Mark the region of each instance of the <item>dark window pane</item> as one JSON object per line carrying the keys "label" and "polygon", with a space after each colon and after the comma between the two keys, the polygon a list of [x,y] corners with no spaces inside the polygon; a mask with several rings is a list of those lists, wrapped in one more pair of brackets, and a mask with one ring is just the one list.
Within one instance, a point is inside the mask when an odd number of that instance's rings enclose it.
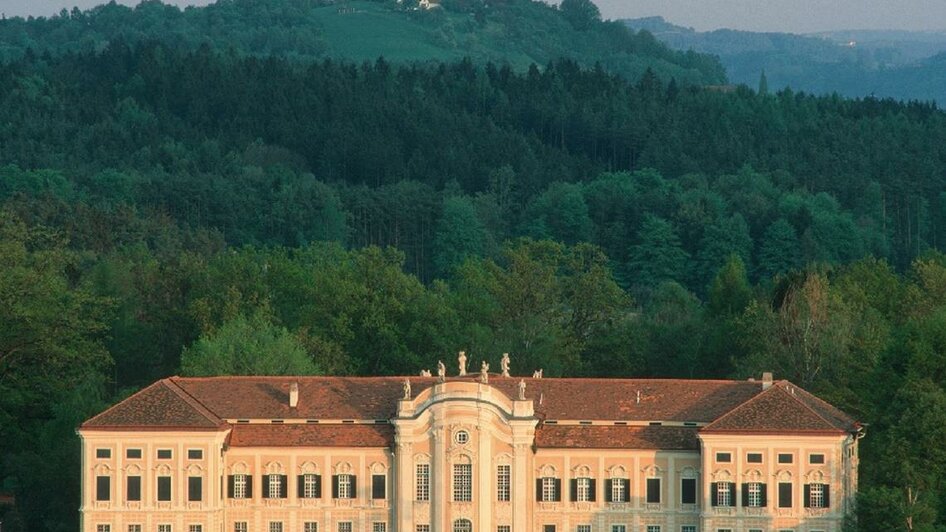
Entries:
{"label": "dark window pane", "polygon": [[748,453],[747,458],[747,462],[750,463],[762,463],[762,453]]}
{"label": "dark window pane", "polygon": [[110,501],[110,477],[106,476],[98,476],[96,479],[96,501]]}
{"label": "dark window pane", "polygon": [[200,449],[189,449],[188,452],[188,459],[193,460],[198,460],[202,459],[203,455],[202,450]]}
{"label": "dark window pane", "polygon": [[126,479],[127,491],[127,495],[126,499],[129,501],[141,501],[141,476],[131,476]]}
{"label": "dark window pane", "polygon": [[646,481],[646,503],[661,503],[660,483],[660,479],[656,478],[648,478]]}
{"label": "dark window pane", "polygon": [[793,455],[789,453],[778,453],[778,464],[789,464],[793,463]]}
{"label": "dark window pane", "polygon": [[188,501],[202,501],[202,477],[188,477]]}
{"label": "dark window pane", "polygon": [[111,456],[111,450],[106,448],[98,448],[100,449],[96,449],[96,458],[99,459],[109,459]]}
{"label": "dark window pane", "polygon": [[823,454],[811,454],[809,457],[809,463],[812,464],[824,464],[825,462],[825,455]]}
{"label": "dark window pane", "polygon": [[158,494],[158,501],[171,501],[171,477],[162,476],[157,478]]}
{"label": "dark window pane", "polygon": [[126,449],[126,459],[142,459],[142,449]]}
{"label": "dark window pane", "polygon": [[696,504],[696,479],[690,478],[682,479],[681,500],[683,504]]}
{"label": "dark window pane", "polygon": [[792,508],[792,484],[788,483],[780,482],[778,485],[778,508]]}
{"label": "dark window pane", "polygon": [[172,451],[169,449],[159,449],[157,452],[157,458],[160,459],[171,459],[172,457]]}
{"label": "dark window pane", "polygon": [[721,463],[731,463],[731,453],[725,452],[717,452],[716,455],[716,462]]}

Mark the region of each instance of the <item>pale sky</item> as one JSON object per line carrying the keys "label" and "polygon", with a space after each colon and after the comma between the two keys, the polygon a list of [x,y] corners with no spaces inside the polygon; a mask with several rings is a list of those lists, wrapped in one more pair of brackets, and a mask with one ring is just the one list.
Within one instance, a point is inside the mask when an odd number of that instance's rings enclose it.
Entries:
{"label": "pale sky", "polygon": [[[599,6],[605,18],[632,18],[659,15],[673,23],[702,30],[729,28],[757,31],[783,31],[800,33],[844,29],[946,30],[946,0],[594,0]],[[0,11],[8,16],[49,15],[59,12],[63,8],[78,6],[84,9],[101,3],[105,0],[0,0]],[[164,0],[179,5],[205,5],[212,0]],[[138,0],[118,0],[122,3],[134,5]]]}

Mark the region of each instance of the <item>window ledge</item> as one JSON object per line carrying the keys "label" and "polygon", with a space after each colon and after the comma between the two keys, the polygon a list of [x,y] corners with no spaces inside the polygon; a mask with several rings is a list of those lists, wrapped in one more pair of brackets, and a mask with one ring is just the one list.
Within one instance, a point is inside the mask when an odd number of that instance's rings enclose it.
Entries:
{"label": "window ledge", "polygon": [[721,507],[723,506],[718,506],[713,508],[715,515],[735,515],[735,508],[730,506]]}
{"label": "window ledge", "polygon": [[612,502],[608,504],[608,508],[613,511],[626,511],[630,508],[630,504],[626,502]]}
{"label": "window ledge", "polygon": [[767,507],[743,507],[743,511],[745,515],[754,516],[761,516],[767,514]]}
{"label": "window ledge", "polygon": [[540,510],[545,511],[555,511],[559,510],[560,503],[556,502],[540,502]]}
{"label": "window ledge", "polygon": [[661,511],[662,509],[661,504],[659,503],[646,503],[644,508],[648,511]]}

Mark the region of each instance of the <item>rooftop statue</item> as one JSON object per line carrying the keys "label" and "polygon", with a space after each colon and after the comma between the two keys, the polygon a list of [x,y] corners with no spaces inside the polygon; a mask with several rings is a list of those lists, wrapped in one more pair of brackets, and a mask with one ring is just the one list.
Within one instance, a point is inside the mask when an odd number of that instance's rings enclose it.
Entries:
{"label": "rooftop statue", "polygon": [[466,367],[467,359],[465,351],[460,351],[458,355],[459,372],[459,376],[464,376],[467,374]]}
{"label": "rooftop statue", "polygon": [[480,376],[481,382],[485,384],[488,383],[488,378],[489,364],[484,360],[481,365]]}
{"label": "rooftop statue", "polygon": [[518,385],[518,399],[521,400],[525,400],[525,396],[526,384],[524,380],[525,379],[521,379]]}
{"label": "rooftop statue", "polygon": [[442,361],[438,361],[438,377],[440,382],[444,382],[446,373],[446,370],[445,366]]}
{"label": "rooftop statue", "polygon": [[406,400],[410,400],[411,398],[411,384],[409,379],[405,379],[403,385],[403,399]]}
{"label": "rooftop statue", "polygon": [[501,362],[501,369],[503,377],[510,377],[509,370],[510,362],[510,358],[508,353],[504,353]]}

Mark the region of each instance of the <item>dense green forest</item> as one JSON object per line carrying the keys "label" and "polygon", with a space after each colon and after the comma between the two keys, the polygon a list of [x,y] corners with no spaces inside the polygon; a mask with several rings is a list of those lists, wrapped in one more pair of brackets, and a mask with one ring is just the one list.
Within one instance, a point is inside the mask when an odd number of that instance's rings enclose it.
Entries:
{"label": "dense green forest", "polygon": [[[945,530],[946,456],[941,452],[946,418],[946,186],[946,116],[932,105],[748,90],[720,92],[645,69],[638,77],[587,59],[558,59],[526,67],[472,59],[441,62],[347,61],[294,48],[296,53],[236,37],[266,28],[256,20],[235,21],[229,33],[185,41],[155,22],[138,23],[148,34],[112,36],[74,48],[76,20],[173,14],[196,24],[217,11],[166,9],[152,2],[133,11],[113,5],[50,19],[1,22],[0,106],[0,491],[14,491],[18,506],[5,517],[5,531],[76,530],[79,456],[75,428],[83,419],[156,379],[172,374],[257,373],[401,374],[431,367],[446,355],[465,348],[474,363],[513,352],[515,374],[646,376],[748,378],[768,369],[824,397],[870,425],[863,448],[858,530]],[[605,31],[594,14],[583,19],[582,0],[567,0],[559,11],[541,7],[581,32]],[[668,64],[710,63],[711,57],[667,55]],[[44,46],[17,48],[10,27]],[[244,1],[219,3],[215,9],[248,9]]]}
{"label": "dense green forest", "polygon": [[442,8],[427,10],[417,8],[418,0],[222,0],[206,7],[181,9],[153,0],[145,0],[133,9],[112,2],[88,11],[64,11],[57,17],[33,19],[12,18],[0,22],[0,60],[18,58],[30,51],[37,54],[102,50],[118,38],[130,44],[155,41],[181,49],[193,49],[203,44],[217,50],[265,57],[274,54],[297,60],[345,59],[357,62],[384,57],[390,61],[452,61],[469,57],[477,61],[506,62],[519,70],[566,56],[589,68],[597,62],[610,71],[636,79],[649,67],[664,79],[674,78],[683,83],[721,83],[726,76],[713,56],[671,50],[646,32],[634,34],[619,22],[602,22],[595,6],[587,0],[567,1],[563,11],[534,0],[442,0]]}
{"label": "dense green forest", "polygon": [[836,93],[850,97],[862,97],[870,95],[907,100],[946,102],[946,32],[870,31],[837,31],[811,35],[769,32],[757,32],[722,29],[702,32],[669,23],[659,16],[623,21],[635,31],[645,30],[673,49],[683,51],[691,50],[717,56],[725,68],[730,82],[757,86],[764,71],[769,87],[781,89],[787,87],[816,94]]}

